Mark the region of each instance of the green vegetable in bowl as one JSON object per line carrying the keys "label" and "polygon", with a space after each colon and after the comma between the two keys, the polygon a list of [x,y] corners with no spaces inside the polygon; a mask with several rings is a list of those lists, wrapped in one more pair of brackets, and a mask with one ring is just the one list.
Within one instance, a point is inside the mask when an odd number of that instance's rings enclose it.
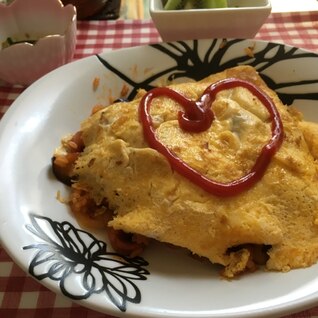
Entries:
{"label": "green vegetable in bowl", "polygon": [[167,10],[173,10],[192,9],[198,9],[219,8],[226,8],[227,6],[227,0],[167,0],[164,5],[164,9]]}

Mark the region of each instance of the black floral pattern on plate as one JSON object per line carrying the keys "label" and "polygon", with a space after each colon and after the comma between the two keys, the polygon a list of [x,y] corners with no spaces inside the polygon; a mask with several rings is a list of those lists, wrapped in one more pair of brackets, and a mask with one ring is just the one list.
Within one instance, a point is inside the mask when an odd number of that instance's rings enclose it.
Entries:
{"label": "black floral pattern on plate", "polygon": [[57,222],[47,217],[31,214],[30,216],[31,224],[26,225],[26,229],[42,241],[23,247],[24,250],[31,249],[37,250],[29,265],[29,273],[40,281],[46,278],[59,282],[59,286],[63,294],[68,297],[75,300],[80,300],[89,298],[93,294],[104,294],[110,301],[122,311],[126,311],[127,307],[127,302],[136,303],[140,303],[141,299],[141,293],[134,281],[145,280],[149,273],[144,267],[148,265],[146,261],[140,257],[132,258],[125,257],[116,253],[108,252],[106,243],[97,239],[91,234],[85,231],[75,228],[70,222]]}
{"label": "black floral pattern on plate", "polygon": [[[211,74],[239,65],[252,65],[260,74],[269,87],[277,92],[280,98],[285,104],[290,105],[296,99],[318,100],[318,93],[317,89],[318,81],[318,77],[302,79],[291,79],[285,82],[280,82],[271,75],[276,72],[271,70],[279,64],[282,65],[287,62],[292,66],[294,61],[302,59],[309,61],[312,59],[318,59],[318,55],[312,52],[305,51],[297,48],[276,43],[258,41],[249,41],[238,39],[227,40],[223,39],[215,39],[210,41],[203,54],[198,40],[154,44],[149,46],[162,53],[165,56],[170,58],[175,62],[169,63],[169,67],[163,67],[156,73],[152,74],[141,81],[137,82],[128,75],[122,72],[114,65],[109,62],[100,55],[97,55],[98,60],[108,69],[127,83],[131,88],[128,99],[133,99],[136,95],[139,89],[149,90],[154,87],[152,84],[156,79],[165,78],[169,81],[183,77],[197,81],[206,77]],[[306,89],[300,89],[298,94],[297,88],[306,86]],[[157,56],[154,59],[157,63],[161,63]],[[251,45],[243,47],[249,43]],[[227,57],[231,54],[231,58]]]}

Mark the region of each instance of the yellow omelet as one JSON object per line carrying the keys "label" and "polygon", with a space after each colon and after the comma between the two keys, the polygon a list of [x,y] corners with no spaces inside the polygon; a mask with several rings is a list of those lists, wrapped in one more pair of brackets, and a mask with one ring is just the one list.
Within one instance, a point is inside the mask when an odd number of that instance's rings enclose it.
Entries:
{"label": "yellow omelet", "polygon": [[[316,125],[304,122],[298,112],[282,104],[275,92],[269,89],[254,69],[249,66],[239,66],[208,77],[198,82],[175,84],[168,86],[191,100],[197,100],[208,86],[222,79],[231,78],[242,79],[254,84],[271,98],[280,115],[284,133],[282,144],[271,160],[262,178],[250,188],[238,194],[223,197],[209,193],[174,170],[165,156],[149,146],[145,140],[138,112],[141,97],[147,92],[141,91],[133,101],[116,103],[97,112],[82,123],[81,130],[85,147],[75,164],[74,173],[76,180],[72,187],[86,190],[97,205],[106,199],[115,216],[107,224],[115,229],[138,234],[163,242],[188,249],[192,253],[224,266],[223,275],[230,278],[246,270],[257,257],[255,250],[261,249],[266,256],[264,265],[268,270],[287,271],[293,268],[307,267],[315,263],[318,257],[318,183],[317,166],[318,146],[315,142],[318,130]],[[209,179],[224,183],[228,183],[245,175],[251,170],[263,147],[271,137],[271,123],[268,110],[247,88],[237,87],[220,91],[211,105],[214,117],[211,127],[201,132],[188,132],[180,128],[178,120],[179,103],[166,96],[159,96],[153,100],[150,112],[158,139],[183,161]]]}

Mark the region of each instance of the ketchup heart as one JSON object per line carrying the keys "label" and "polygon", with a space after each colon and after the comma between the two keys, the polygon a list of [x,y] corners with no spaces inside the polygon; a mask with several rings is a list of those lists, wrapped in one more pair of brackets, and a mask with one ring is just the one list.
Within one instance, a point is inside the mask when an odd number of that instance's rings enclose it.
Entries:
{"label": "ketchup heart", "polygon": [[[150,146],[166,157],[173,169],[201,188],[213,195],[224,197],[233,196],[249,189],[262,178],[272,158],[278,150],[282,143],[283,139],[283,125],[278,110],[270,97],[253,84],[247,81],[235,78],[228,78],[217,82],[207,87],[200,98],[196,101],[190,100],[176,91],[166,87],[160,87],[152,89],[142,97],[139,107],[139,115],[143,128],[144,138]],[[150,111],[153,99],[157,97],[164,96],[170,98],[179,104],[184,109],[178,113],[178,120],[180,128],[186,131],[197,133],[207,130],[213,122],[214,116],[211,106],[218,92],[236,87],[243,87],[249,90],[266,108],[269,114],[272,125],[271,129],[272,135],[268,143],[264,145],[254,165],[249,173],[235,180],[225,183],[219,182],[208,178],[190,166],[169,149],[157,138]]]}

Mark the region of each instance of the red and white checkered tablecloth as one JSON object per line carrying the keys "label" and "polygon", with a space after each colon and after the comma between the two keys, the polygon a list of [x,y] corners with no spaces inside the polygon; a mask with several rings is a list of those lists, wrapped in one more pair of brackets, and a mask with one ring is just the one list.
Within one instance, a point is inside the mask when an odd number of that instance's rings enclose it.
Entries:
{"label": "red and white checkered tablecloth", "polygon": [[[47,289],[23,272],[0,246],[0,318],[61,318],[65,317],[88,318],[110,318],[110,316],[84,308],[61,296],[55,294]],[[77,47],[74,58],[76,60],[104,51],[159,42],[161,39],[151,20],[119,20],[115,21],[78,21]],[[310,50],[318,53],[318,11],[308,13],[275,13],[271,15],[255,37],[259,39],[288,44]],[[0,82],[0,119],[16,98],[26,88],[19,86],[14,86],[6,84]],[[318,303],[316,307],[302,312],[287,316],[284,318],[309,318],[318,317]]]}

